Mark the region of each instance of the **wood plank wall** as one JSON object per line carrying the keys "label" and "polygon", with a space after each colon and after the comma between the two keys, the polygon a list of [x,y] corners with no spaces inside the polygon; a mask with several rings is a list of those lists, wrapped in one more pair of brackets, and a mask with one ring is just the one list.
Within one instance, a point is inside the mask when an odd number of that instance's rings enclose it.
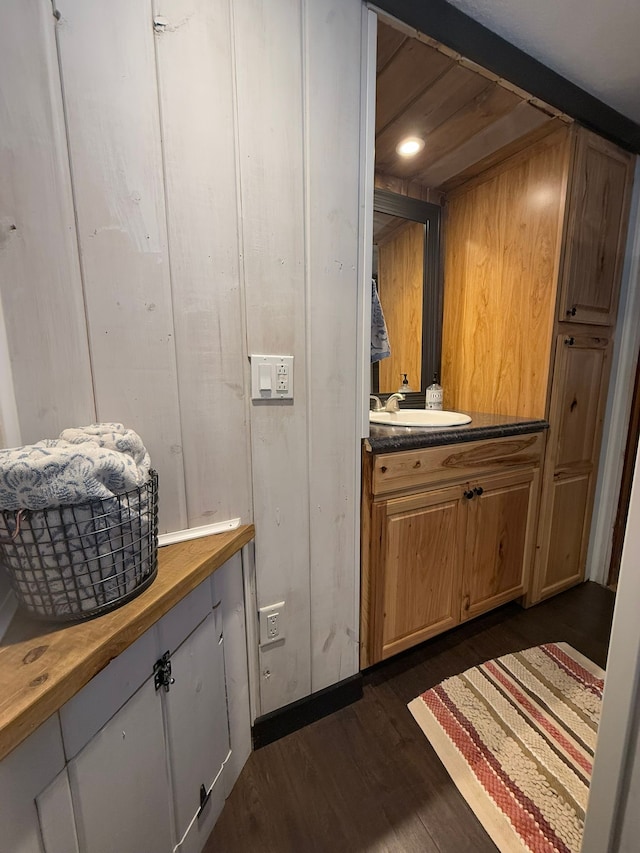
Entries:
{"label": "wood plank wall", "polygon": [[403,374],[406,374],[411,390],[418,391],[422,388],[422,340],[425,237],[425,224],[417,222],[406,222],[398,231],[394,231],[389,239],[381,241],[378,246],[378,288],[391,348],[391,356],[379,364],[379,389],[383,394],[402,390]]}
{"label": "wood plank wall", "polygon": [[[260,713],[271,711],[357,672],[358,573],[357,528],[359,402],[356,397],[359,195],[361,5],[359,0],[156,0],[138,3],[116,0],[107,8],[96,0],[59,0],[57,21],[50,0],[11,0],[0,33],[0,79],[14,82],[0,93],[0,289],[22,442],[57,435],[63,427],[98,420],[120,420],[141,432],[161,477],[161,530],[173,530],[237,517],[256,524],[257,606],[287,600],[286,640],[262,651],[260,662]],[[293,405],[254,405],[249,399],[248,353],[291,353],[295,357]]]}
{"label": "wood plank wall", "polygon": [[[444,278],[445,282],[442,365],[445,408],[483,411],[542,419],[546,411],[549,356],[551,344],[569,152],[568,132],[563,126],[529,148],[476,177],[448,196]],[[505,323],[488,322],[487,318],[504,317]]]}

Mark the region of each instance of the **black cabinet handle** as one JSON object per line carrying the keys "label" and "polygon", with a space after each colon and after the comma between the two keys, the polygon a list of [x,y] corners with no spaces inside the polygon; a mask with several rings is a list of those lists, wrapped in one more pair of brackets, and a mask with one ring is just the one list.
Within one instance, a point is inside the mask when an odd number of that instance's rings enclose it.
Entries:
{"label": "black cabinet handle", "polygon": [[463,493],[465,498],[469,500],[473,499],[475,493],[471,490],[467,490]]}
{"label": "black cabinet handle", "polygon": [[575,343],[575,337],[571,336],[567,338],[566,337],[564,343],[569,346],[573,346]]}
{"label": "black cabinet handle", "polygon": [[577,306],[573,305],[571,308],[566,311],[566,315],[569,316],[575,316],[577,312]]}
{"label": "black cabinet handle", "polygon": [[483,489],[482,487],[475,487],[474,490],[473,490],[476,495],[480,496],[482,495],[484,490]]}

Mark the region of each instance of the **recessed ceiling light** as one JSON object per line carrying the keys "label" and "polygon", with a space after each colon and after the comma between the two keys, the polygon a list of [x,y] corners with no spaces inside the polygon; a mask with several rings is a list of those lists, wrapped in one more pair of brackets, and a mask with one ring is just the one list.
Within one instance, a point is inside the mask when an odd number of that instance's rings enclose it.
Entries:
{"label": "recessed ceiling light", "polygon": [[425,144],[424,140],[418,137],[407,137],[398,144],[396,148],[397,153],[405,157],[410,157],[415,155],[421,151],[424,148]]}

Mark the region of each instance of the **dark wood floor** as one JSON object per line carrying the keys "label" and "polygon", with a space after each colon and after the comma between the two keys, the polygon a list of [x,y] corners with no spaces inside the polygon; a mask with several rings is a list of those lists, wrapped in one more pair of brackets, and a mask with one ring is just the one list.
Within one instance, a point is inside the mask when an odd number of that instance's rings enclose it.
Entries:
{"label": "dark wood floor", "polygon": [[364,699],[253,753],[243,771],[205,848],[205,852],[262,853],[360,853],[367,851],[398,853],[495,853],[495,847],[459,793],[406,707],[408,701],[443,679],[496,656],[551,641],[565,641],[604,668],[614,601],[613,592],[588,582],[526,611],[513,603],[432,640],[365,673]]}

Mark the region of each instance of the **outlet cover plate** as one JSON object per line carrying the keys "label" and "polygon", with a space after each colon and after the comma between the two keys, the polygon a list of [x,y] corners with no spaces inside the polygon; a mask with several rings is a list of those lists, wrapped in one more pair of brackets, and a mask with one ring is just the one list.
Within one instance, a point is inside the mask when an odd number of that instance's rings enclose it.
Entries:
{"label": "outlet cover plate", "polygon": [[263,401],[289,400],[293,399],[293,355],[272,355],[250,354],[251,368],[251,394],[252,400]]}
{"label": "outlet cover plate", "polygon": [[[259,609],[260,639],[260,646],[263,647],[282,640],[285,638],[285,602],[282,601]],[[273,621],[269,617],[277,616],[277,627],[278,633],[274,636],[270,636],[270,625],[273,625]]]}

